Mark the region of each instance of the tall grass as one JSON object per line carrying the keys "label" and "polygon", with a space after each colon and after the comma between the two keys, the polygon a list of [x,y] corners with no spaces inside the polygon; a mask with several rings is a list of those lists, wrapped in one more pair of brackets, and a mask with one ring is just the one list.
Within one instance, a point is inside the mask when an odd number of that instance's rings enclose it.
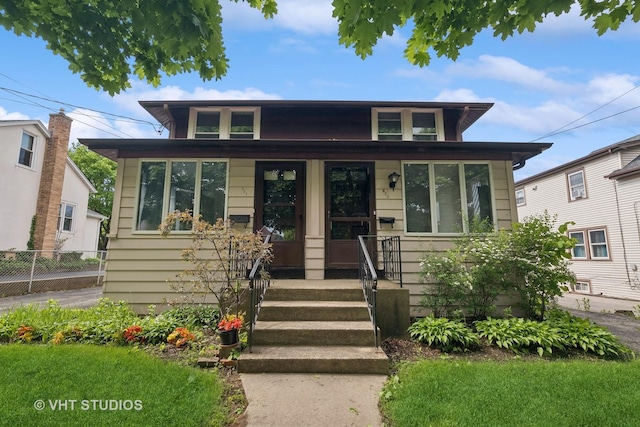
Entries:
{"label": "tall grass", "polygon": [[640,361],[627,362],[561,361],[550,362],[542,361],[516,361],[504,362],[426,361],[404,366],[400,369],[398,376],[387,384],[383,398],[383,410],[394,426],[493,426],[625,426],[640,425],[640,414],[638,403],[640,399]]}
{"label": "tall grass", "polygon": [[[77,345],[57,346],[12,344],[0,346],[0,378],[2,382],[0,389],[0,408],[3,408],[0,425],[15,426],[191,426],[219,426],[225,423],[225,412],[222,402],[223,383],[215,373],[165,362],[136,349],[106,346]],[[138,402],[133,409],[100,410],[100,402],[93,408],[92,400],[101,401],[104,409],[107,401]],[[57,401],[67,401],[66,410],[57,406]],[[36,410],[39,399],[44,402],[44,409]],[[117,403],[122,407],[131,407],[130,403]],[[69,402],[76,401],[72,410]]]}

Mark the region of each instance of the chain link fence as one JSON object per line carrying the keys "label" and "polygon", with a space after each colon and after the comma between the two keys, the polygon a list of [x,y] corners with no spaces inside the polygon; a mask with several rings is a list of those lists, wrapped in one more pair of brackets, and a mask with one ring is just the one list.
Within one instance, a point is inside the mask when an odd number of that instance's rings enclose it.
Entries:
{"label": "chain link fence", "polygon": [[105,251],[0,251],[0,297],[12,296],[49,291],[75,289],[101,285],[105,267]]}

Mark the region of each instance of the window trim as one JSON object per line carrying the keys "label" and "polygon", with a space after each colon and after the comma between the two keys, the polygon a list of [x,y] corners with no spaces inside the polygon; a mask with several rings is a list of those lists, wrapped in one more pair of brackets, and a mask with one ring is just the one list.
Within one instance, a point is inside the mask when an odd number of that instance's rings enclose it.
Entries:
{"label": "window trim", "polygon": [[[261,111],[260,107],[252,107],[248,106],[246,107],[191,107],[189,113],[189,120],[187,137],[190,139],[195,139],[197,115],[200,112],[220,112],[219,137],[220,140],[230,140],[231,117],[233,112],[253,112],[254,116],[254,128],[252,140],[260,140],[260,133]],[[244,139],[248,141],[252,139]]]}
{"label": "window trim", "polygon": [[[520,188],[515,190],[515,196],[516,206],[518,207],[527,205],[526,204],[526,193],[524,188]],[[518,193],[521,192],[522,192],[522,198],[523,202],[522,203],[518,203]]]}
{"label": "window trim", "polygon": [[585,234],[585,230],[569,230],[568,233],[569,238],[572,238],[572,234],[582,234],[583,243],[580,245],[584,247],[585,256],[583,257],[576,257],[574,251],[575,247],[571,249],[571,251],[572,259],[579,260],[585,260],[589,259],[589,251],[587,241]]}
{"label": "window trim", "polygon": [[[597,226],[593,227],[567,230],[567,235],[571,238],[571,234],[582,233],[585,247],[585,257],[573,257],[573,249],[571,250],[572,260],[579,261],[611,261],[611,243],[608,234],[608,228],[605,226]],[[604,231],[605,241],[607,252],[607,257],[595,257],[592,255],[593,251],[590,233],[593,231]]]}
{"label": "window trim", "polygon": [[[73,203],[62,201],[60,203],[58,219],[57,230],[60,233],[71,233],[71,234],[75,233],[75,229],[76,223],[75,219],[78,205],[75,203]],[[65,230],[64,225],[66,217],[66,209],[68,205],[73,208],[71,219],[71,223],[70,230]]]}
{"label": "window trim", "polygon": [[[429,232],[413,232],[407,231],[406,192],[405,194],[406,185],[402,184],[403,226],[403,231],[406,236],[459,236],[464,233],[468,232],[468,222],[467,199],[466,182],[464,174],[464,167],[458,167],[460,187],[460,191],[463,233],[433,231]],[[493,228],[497,229],[498,223],[492,162],[488,161],[463,161],[402,161],[401,168],[401,179],[404,184],[405,181],[405,165],[410,164],[424,164],[431,165],[442,164],[449,165],[454,164],[460,166],[475,164],[487,165],[489,171],[490,193],[492,208]],[[431,222],[432,230],[437,230],[437,215],[433,209],[436,205],[436,190],[435,185],[430,185],[429,189],[432,211]],[[434,182],[435,167],[429,167],[429,181]]]}
{"label": "window trim", "polygon": [[[160,230],[141,230],[137,229],[140,204],[141,171],[143,163],[153,162],[154,163],[165,163],[166,166],[163,187],[163,192],[162,211],[164,216],[161,219],[162,222],[168,213],[171,188],[171,167],[173,162],[196,162],[194,202],[194,216],[199,214],[201,191],[201,185],[197,185],[202,181],[202,163],[213,162],[226,163],[226,169],[225,173],[226,177],[225,188],[224,212],[223,214],[225,219],[228,217],[229,183],[230,158],[171,158],[167,159],[149,158],[139,158],[137,168],[135,203],[131,228],[133,234],[160,234]],[[191,232],[190,228],[189,230],[172,230],[172,234],[187,234]]]}
{"label": "window trim", "polygon": [[[15,163],[20,167],[26,168],[28,169],[35,170],[36,156],[36,148],[38,141],[38,137],[32,133],[22,129],[22,134],[20,140],[19,148],[18,153],[18,158]],[[29,165],[27,165],[20,163],[20,157],[23,149],[22,144],[22,140],[25,134],[26,135],[30,136],[32,139],[31,160]]]}
{"label": "window trim", "polygon": [[[566,173],[565,178],[566,176],[566,182],[568,194],[569,202],[573,202],[578,200],[587,199],[588,197],[587,189],[586,178],[583,168],[579,170],[575,170],[571,172]],[[578,174],[581,174],[583,183],[582,182],[583,190],[583,195],[576,197],[573,196],[572,187],[570,181],[571,177]]]}
{"label": "window trim", "polygon": [[[605,227],[601,227],[597,228],[591,228],[587,230],[588,239],[590,252],[592,260],[610,260],[611,257],[610,252],[610,245],[607,231]],[[605,241],[604,244],[606,248],[607,252],[607,257],[597,257],[593,256],[593,248],[594,244],[591,239],[591,232],[595,231],[602,231],[604,236]],[[596,243],[600,246],[604,243]]]}
{"label": "window trim", "polygon": [[[589,280],[581,279],[577,279],[575,284],[571,286],[573,291],[577,293],[584,294],[592,294],[592,290],[591,281]],[[580,290],[576,288],[577,283],[578,284],[586,284],[586,285],[588,289],[586,290]]]}
{"label": "window trim", "polygon": [[[378,113],[400,112],[401,116],[401,129],[402,137],[401,141],[409,141],[418,143],[431,142],[441,142],[445,141],[444,134],[444,125],[442,109],[432,108],[401,108],[384,107],[380,108],[372,108],[371,112],[372,116],[372,140],[379,141],[378,126]],[[436,141],[413,141],[413,126],[412,113],[435,113],[436,137]]]}

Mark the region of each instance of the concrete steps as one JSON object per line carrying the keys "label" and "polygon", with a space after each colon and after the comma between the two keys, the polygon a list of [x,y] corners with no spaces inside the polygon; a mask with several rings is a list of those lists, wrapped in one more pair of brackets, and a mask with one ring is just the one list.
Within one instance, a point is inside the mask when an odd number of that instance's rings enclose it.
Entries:
{"label": "concrete steps", "polygon": [[389,368],[388,359],[382,350],[375,347],[375,337],[362,291],[357,280],[333,280],[317,281],[295,280],[278,280],[267,292],[254,330],[252,352],[244,351],[238,362],[238,371],[248,373],[268,372],[303,373],[387,374]]}

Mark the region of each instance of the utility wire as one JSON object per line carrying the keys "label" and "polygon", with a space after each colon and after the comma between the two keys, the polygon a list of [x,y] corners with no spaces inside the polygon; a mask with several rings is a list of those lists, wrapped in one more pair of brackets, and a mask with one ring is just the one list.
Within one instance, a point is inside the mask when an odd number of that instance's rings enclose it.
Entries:
{"label": "utility wire", "polygon": [[636,109],[637,107],[632,108],[628,110],[608,116],[604,118],[592,121],[585,124],[562,131],[562,130],[571,125],[596,112],[633,91],[640,87],[640,85],[636,85],[631,89],[616,97],[597,108],[586,114],[570,122],[565,125],[550,132],[538,138],[529,142],[535,142],[548,137],[557,135],[566,132],[595,123],[614,116]]}

